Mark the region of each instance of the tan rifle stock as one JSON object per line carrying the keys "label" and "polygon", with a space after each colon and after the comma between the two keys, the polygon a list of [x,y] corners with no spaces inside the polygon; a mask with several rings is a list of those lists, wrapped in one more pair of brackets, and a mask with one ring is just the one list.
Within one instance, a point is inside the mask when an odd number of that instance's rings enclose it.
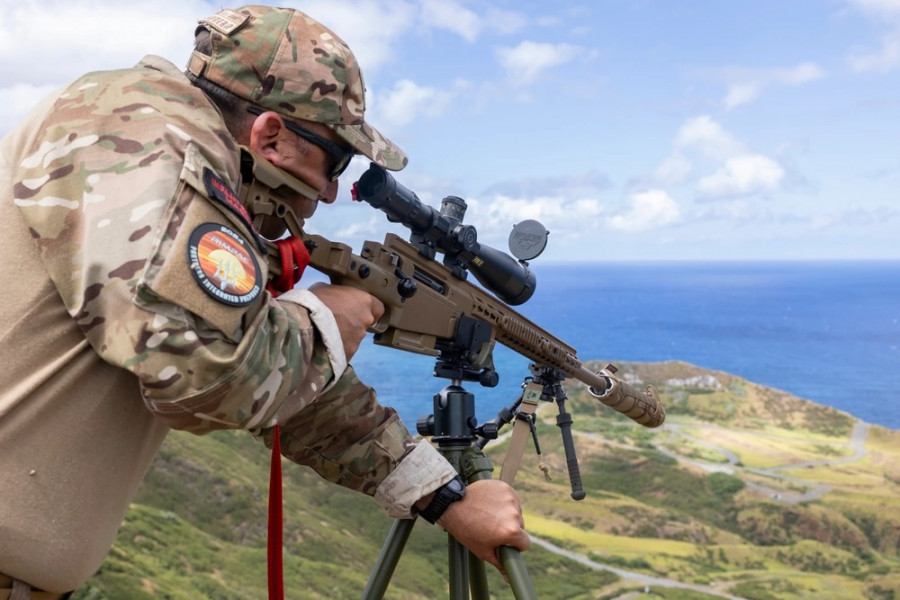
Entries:
{"label": "tan rifle stock", "polygon": [[[585,367],[577,357],[576,350],[478,287],[458,278],[445,266],[424,256],[413,246],[394,234],[387,234],[384,243],[365,241],[360,255],[354,254],[349,246],[315,235],[302,236],[310,252],[310,266],[329,276],[334,284],[351,286],[372,294],[385,305],[385,315],[370,329],[375,334],[375,343],[417,353],[437,356],[437,341],[454,339],[460,318],[466,316],[491,324],[496,340],[539,365],[553,367],[587,385],[591,394],[605,404],[647,427],[656,427],[664,423],[665,413],[651,386],[641,392],[614,376],[610,368],[596,373]],[[401,292],[411,279],[416,282],[417,290],[406,299]],[[473,363],[479,365],[487,356],[473,357]],[[490,353],[490,345],[486,344],[482,353]]]}

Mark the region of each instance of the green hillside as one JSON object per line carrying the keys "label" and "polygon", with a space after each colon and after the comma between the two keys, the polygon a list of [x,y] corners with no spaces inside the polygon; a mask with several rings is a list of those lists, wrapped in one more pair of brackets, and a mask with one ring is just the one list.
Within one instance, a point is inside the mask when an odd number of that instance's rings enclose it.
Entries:
{"label": "green hillside", "polygon": [[[543,456],[527,453],[517,481],[534,544],[524,557],[541,598],[664,598],[682,600],[728,597],[757,600],[806,599],[900,599],[900,432],[860,423],[848,415],[730,375],[675,362],[652,364],[620,364],[620,376],[657,386],[669,417],[659,430],[645,430],[598,403],[577,386],[570,386],[569,410],[575,418],[576,440],[587,499],[571,501],[553,405],[542,407],[538,427]],[[240,432],[223,432],[200,438],[184,434],[171,434],[130,510],[110,556],[98,574],[74,596],[75,600],[266,598],[265,540],[268,451]],[[391,522],[367,499],[323,482],[314,473],[285,464],[285,586],[287,598],[357,598]],[[389,598],[437,598],[446,595],[446,539],[439,529],[420,522],[416,527],[389,591]],[[513,598],[496,574],[490,574],[496,598]],[[488,448],[499,468],[508,445],[501,441]],[[549,482],[540,466],[549,468]]]}

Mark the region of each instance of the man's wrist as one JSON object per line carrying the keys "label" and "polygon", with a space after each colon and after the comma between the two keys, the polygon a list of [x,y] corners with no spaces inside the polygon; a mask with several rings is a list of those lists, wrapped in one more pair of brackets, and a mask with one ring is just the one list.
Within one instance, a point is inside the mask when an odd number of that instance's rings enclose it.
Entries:
{"label": "man's wrist", "polygon": [[441,517],[450,505],[457,501],[462,500],[465,495],[466,487],[461,477],[457,475],[434,492],[432,497],[425,508],[420,511],[420,515],[426,520],[433,524]]}
{"label": "man's wrist", "polygon": [[413,504],[417,512],[420,512],[426,508],[431,502],[435,496],[435,492],[431,492],[418,500]]}

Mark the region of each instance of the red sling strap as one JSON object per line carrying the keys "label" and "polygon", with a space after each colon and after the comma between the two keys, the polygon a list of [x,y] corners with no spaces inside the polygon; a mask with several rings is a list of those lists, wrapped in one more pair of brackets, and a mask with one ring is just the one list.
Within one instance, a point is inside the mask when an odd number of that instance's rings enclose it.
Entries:
{"label": "red sling strap", "polygon": [[[280,433],[280,427],[276,424],[273,429],[272,453],[270,467],[270,479],[268,521],[267,562],[268,594],[269,600],[284,600],[283,569],[283,506]],[[307,249],[299,238],[293,236],[275,242],[279,249],[281,258],[281,275],[275,281],[270,281],[267,287],[272,295],[277,296],[292,289],[299,281],[310,259]]]}
{"label": "red sling strap", "polygon": [[281,275],[276,279],[270,281],[267,287],[274,297],[292,289],[299,281],[310,260],[309,253],[302,241],[295,236],[291,237],[279,240],[275,243],[279,248],[281,260]]}

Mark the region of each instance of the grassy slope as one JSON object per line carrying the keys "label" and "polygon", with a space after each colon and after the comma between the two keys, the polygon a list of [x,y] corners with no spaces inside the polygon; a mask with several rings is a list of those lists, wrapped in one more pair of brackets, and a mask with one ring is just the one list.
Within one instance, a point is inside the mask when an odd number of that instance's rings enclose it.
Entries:
{"label": "grassy slope", "polygon": [[[627,571],[693,584],[708,591],[761,600],[800,598],[900,598],[900,432],[870,427],[862,455],[849,443],[854,420],[845,414],[721,373],[713,373],[678,362],[646,365],[620,365],[628,376],[657,386],[669,415],[665,426],[653,431],[637,427],[573,388],[569,405],[579,434],[576,440],[587,498],[579,503],[569,499],[564,457],[554,423],[555,408],[545,405],[539,426],[544,456],[526,455],[517,483],[530,532],[554,544]],[[130,599],[266,598],[265,548],[267,459],[265,449],[241,433],[225,432],[201,438],[180,434],[170,436],[127,518],[106,564],[75,599]],[[285,487],[286,592],[289,598],[357,598],[390,524],[369,500],[327,484],[305,470],[287,467]],[[525,557],[541,598],[613,598],[630,590],[644,590],[644,582],[583,566],[535,546]],[[435,528],[417,525],[388,593],[390,598],[435,598],[445,589],[445,537]],[[714,597],[702,592],[650,584],[651,592],[637,597],[684,600]],[[489,452],[501,465],[507,444],[499,443]],[[554,480],[546,481],[537,463],[546,463]],[[500,581],[491,573],[494,590]]]}

